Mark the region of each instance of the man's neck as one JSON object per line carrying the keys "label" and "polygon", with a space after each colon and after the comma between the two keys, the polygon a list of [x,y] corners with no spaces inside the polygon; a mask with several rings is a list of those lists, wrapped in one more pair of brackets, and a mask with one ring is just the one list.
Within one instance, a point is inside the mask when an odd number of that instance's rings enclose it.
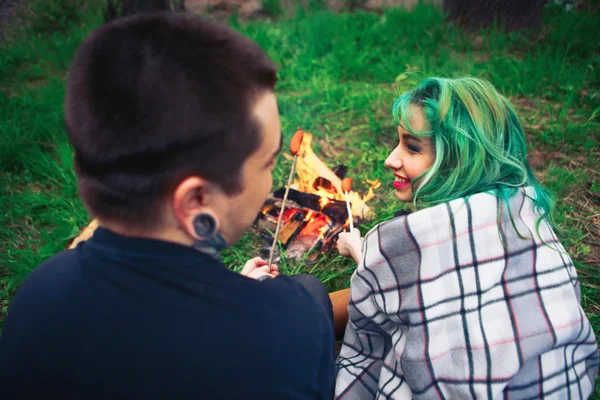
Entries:
{"label": "man's neck", "polygon": [[194,240],[188,236],[184,231],[175,227],[163,227],[158,229],[138,228],[127,226],[120,224],[112,223],[105,221],[99,221],[99,225],[114,233],[125,237],[151,239],[181,244],[187,246],[192,246]]}

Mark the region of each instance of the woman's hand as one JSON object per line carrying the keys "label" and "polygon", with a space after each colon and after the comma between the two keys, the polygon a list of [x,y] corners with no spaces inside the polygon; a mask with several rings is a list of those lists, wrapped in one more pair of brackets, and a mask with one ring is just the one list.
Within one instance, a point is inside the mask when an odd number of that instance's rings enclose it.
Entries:
{"label": "woman's hand", "polygon": [[263,259],[259,257],[256,257],[246,262],[240,274],[251,278],[256,279],[263,275],[267,275],[273,278],[279,275],[278,268],[275,264],[268,266],[268,262]]}
{"label": "woman's hand", "polygon": [[350,257],[354,259],[357,264],[361,262],[362,256],[361,252],[362,244],[362,239],[360,236],[360,231],[357,229],[355,229],[351,232],[343,232],[339,234],[338,240],[337,244],[339,252],[342,256]]}

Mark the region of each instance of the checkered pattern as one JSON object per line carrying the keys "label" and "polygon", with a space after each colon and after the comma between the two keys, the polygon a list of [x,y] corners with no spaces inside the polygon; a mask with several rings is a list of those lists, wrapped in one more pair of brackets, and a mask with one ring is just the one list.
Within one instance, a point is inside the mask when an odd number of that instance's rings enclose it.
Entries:
{"label": "checkered pattern", "polygon": [[352,278],[348,325],[337,365],[336,399],[394,398],[445,399],[487,399],[588,398],[592,392],[599,362],[597,339],[580,305],[579,283],[574,265],[548,224],[542,222],[537,235],[536,224],[539,214],[533,210],[532,188],[523,188],[506,204],[487,192],[459,199],[379,224],[365,238],[363,246],[364,258]]}

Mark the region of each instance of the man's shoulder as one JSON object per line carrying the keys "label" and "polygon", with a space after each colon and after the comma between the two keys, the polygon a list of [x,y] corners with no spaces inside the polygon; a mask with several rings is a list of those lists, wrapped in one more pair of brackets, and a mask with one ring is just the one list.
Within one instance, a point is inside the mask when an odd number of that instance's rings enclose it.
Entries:
{"label": "man's shoulder", "polygon": [[[262,295],[252,306],[253,310],[247,309],[244,319],[250,316],[245,331],[231,332],[226,338],[233,346],[244,359],[253,360],[254,365],[261,370],[269,370],[271,381],[282,387],[295,387],[299,382],[317,389],[321,385],[328,386],[328,380],[333,380],[334,362],[334,338],[332,324],[323,307],[299,284],[289,277],[283,276],[260,283]],[[243,341],[235,338],[243,337]]]}
{"label": "man's shoulder", "polygon": [[23,340],[28,335],[23,335],[22,329],[33,331],[50,323],[56,323],[58,317],[69,313],[69,304],[75,304],[67,301],[70,289],[78,275],[77,257],[73,250],[67,250],[54,255],[35,268],[20,285],[9,307],[8,314],[5,321],[3,336],[9,336],[15,340]]}
{"label": "man's shoulder", "polygon": [[[309,319],[314,322],[325,323],[328,319],[321,306],[311,294],[292,278],[285,276],[280,277],[262,282],[260,289],[263,295],[261,301],[268,302],[268,311],[287,317],[292,322],[302,323],[302,321]],[[295,318],[289,318],[292,314]]]}
{"label": "man's shoulder", "polygon": [[283,335],[299,344],[305,341],[312,343],[317,338],[333,337],[332,326],[330,319],[322,306],[314,297],[292,278],[283,276],[266,282],[260,282],[264,287],[260,288],[262,295],[254,305],[256,314],[260,314],[256,317],[255,323],[262,325],[262,329],[279,336]]}
{"label": "man's shoulder", "polygon": [[50,298],[54,299],[58,295],[63,293],[65,287],[69,285],[75,279],[77,268],[77,257],[73,250],[65,250],[51,257],[43,262],[30,272],[26,279],[21,283],[9,308],[9,314],[14,313],[16,309],[29,308],[36,304],[40,306],[51,304],[47,300]]}
{"label": "man's shoulder", "polygon": [[79,262],[76,248],[72,250],[64,250],[47,259],[34,269],[30,273],[21,285],[18,291],[26,291],[35,287],[36,291],[40,286],[54,286],[54,290],[56,290],[55,284],[66,284],[71,280],[70,277],[76,273]]}

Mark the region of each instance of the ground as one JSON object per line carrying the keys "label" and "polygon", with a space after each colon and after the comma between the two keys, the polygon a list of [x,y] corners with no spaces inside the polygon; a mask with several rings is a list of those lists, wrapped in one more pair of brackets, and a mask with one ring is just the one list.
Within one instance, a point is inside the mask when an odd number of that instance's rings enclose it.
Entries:
{"label": "ground", "polygon": [[[597,0],[584,10],[565,13],[562,7],[545,9],[543,29],[536,33],[507,35],[496,31],[465,33],[445,23],[438,8],[420,4],[410,12],[396,8],[373,13],[363,11],[334,13],[314,5],[277,19],[262,15],[259,19],[242,22],[233,15],[225,21],[231,26],[256,40],[279,66],[278,98],[286,144],[298,126],[315,135],[315,151],[331,166],[344,162],[355,181],[355,189],[364,190],[367,179],[380,179],[383,184],[370,204],[377,216],[359,227],[363,233],[380,221],[388,219],[398,207],[391,193],[391,177],[382,164],[394,142],[395,129],[390,110],[394,98],[418,79],[430,75],[455,77],[471,75],[489,79],[499,90],[511,99],[524,125],[530,151],[530,163],[541,182],[557,196],[555,217],[560,237],[575,262],[582,282],[582,304],[596,331],[600,333],[600,133],[600,42],[596,39],[600,17]],[[34,9],[35,18],[44,18],[0,48],[0,205],[5,211],[0,217],[0,325],[20,284],[37,265],[58,252],[91,221],[77,196],[76,180],[72,168],[72,153],[66,139],[62,115],[65,79],[71,57],[84,36],[101,23],[101,12],[91,6],[83,15],[77,10],[66,20],[54,10]],[[310,272],[324,280],[331,290],[347,287],[354,264],[335,254],[326,254],[313,263],[283,263],[285,273]],[[255,254],[256,245],[261,239],[252,231],[223,255],[227,266],[236,269]],[[282,186],[291,163],[282,156],[275,172],[276,186]]]}

